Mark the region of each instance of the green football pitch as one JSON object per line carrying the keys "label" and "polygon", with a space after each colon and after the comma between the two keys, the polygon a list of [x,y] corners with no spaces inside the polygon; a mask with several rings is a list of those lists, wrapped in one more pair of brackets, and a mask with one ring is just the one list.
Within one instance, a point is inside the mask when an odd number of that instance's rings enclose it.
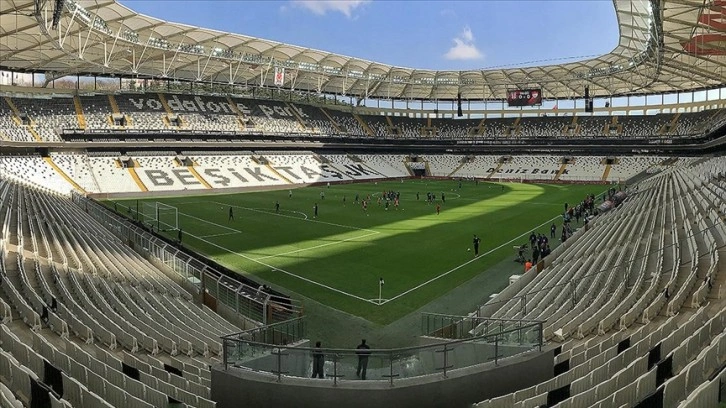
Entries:
{"label": "green football pitch", "polygon": [[[178,225],[183,231],[183,244],[240,273],[271,284],[282,291],[313,300],[378,324],[390,323],[414,311],[502,261],[515,256],[513,246],[526,242],[532,230],[548,234],[553,221],[560,228],[564,203],[577,204],[589,193],[600,194],[606,186],[592,185],[557,185],[481,182],[445,180],[406,180],[322,186],[236,194],[151,198],[144,200],[148,206],[157,202],[178,208]],[[383,191],[400,192],[399,208],[378,201]],[[509,276],[500,274],[491,278],[491,285],[502,288]],[[426,192],[434,193],[441,208],[440,214],[436,214],[436,204],[426,203]],[[474,233],[481,238],[479,256],[475,258],[472,242]],[[355,202],[356,194],[360,200],[371,197],[367,210]],[[133,207],[132,201],[118,202]],[[176,232],[168,232],[171,238],[176,239]],[[319,216],[313,215],[317,203]],[[235,219],[228,218],[231,209]]]}

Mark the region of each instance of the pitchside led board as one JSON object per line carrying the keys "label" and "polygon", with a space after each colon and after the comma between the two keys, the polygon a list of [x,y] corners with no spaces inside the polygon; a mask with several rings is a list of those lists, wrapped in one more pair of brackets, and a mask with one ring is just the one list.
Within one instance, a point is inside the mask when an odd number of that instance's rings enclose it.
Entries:
{"label": "pitchside led board", "polygon": [[507,101],[509,107],[538,106],[542,104],[542,96],[541,89],[520,89],[516,90],[507,90]]}

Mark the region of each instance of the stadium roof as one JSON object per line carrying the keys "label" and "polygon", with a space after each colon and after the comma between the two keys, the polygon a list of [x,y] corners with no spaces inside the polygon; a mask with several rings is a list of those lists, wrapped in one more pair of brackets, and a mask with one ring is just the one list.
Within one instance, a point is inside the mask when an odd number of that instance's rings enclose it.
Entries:
{"label": "stadium roof", "polygon": [[[457,71],[439,71],[399,67],[273,41],[170,22],[139,14],[114,0],[1,0],[0,5],[0,67],[14,70],[44,72],[55,78],[67,74],[133,75],[204,82],[275,86],[275,72],[285,72],[282,88],[374,98],[441,100],[455,99],[459,93],[464,100],[504,99],[508,88],[542,88],[545,98],[581,98],[585,84],[597,96],[655,93],[716,87],[726,83],[726,0],[614,0],[621,35],[618,46],[608,54],[588,60],[555,65]],[[62,10],[54,17],[58,3]]]}

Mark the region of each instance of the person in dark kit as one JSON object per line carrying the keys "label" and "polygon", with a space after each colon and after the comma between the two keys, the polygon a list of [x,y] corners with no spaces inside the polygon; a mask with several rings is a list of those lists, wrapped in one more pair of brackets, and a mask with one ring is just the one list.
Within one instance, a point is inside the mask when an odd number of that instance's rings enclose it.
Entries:
{"label": "person in dark kit", "polygon": [[229,207],[229,213],[228,220],[234,220],[233,208],[231,207]]}
{"label": "person in dark kit", "polygon": [[181,243],[182,241],[182,230],[183,229],[179,228],[178,233],[178,242]]}
{"label": "person in dark kit", "polygon": [[342,201],[343,201],[343,205],[346,206],[346,196],[343,196]]}
{"label": "person in dark kit", "polygon": [[557,229],[555,224],[554,222],[551,226],[550,230],[551,234],[550,233],[550,238],[555,238],[556,236],[556,229]]}
{"label": "person in dark kit", "polygon": [[315,349],[312,354],[313,356],[313,369],[312,378],[319,378],[324,379],[324,355],[321,350],[321,342],[317,341],[315,345]]}
{"label": "person in dark kit", "polygon": [[416,200],[418,201],[420,199],[420,195],[418,191],[416,194]]}
{"label": "person in dark kit", "polygon": [[444,194],[442,191],[441,196],[442,203],[445,203],[445,192]]}
{"label": "person in dark kit", "polygon": [[566,212],[568,211],[568,207],[569,207],[568,203],[564,203],[564,211]]}
{"label": "person in dark kit", "polygon": [[280,206],[279,201],[276,201],[275,204],[275,212],[278,213],[279,213],[279,208]]}
{"label": "person in dark kit", "polygon": [[356,193],[354,201],[356,205],[357,204],[359,203],[359,194]]}
{"label": "person in dark kit", "polygon": [[366,376],[369,354],[370,356],[370,351],[367,351],[371,348],[366,344],[366,339],[362,339],[361,343],[355,348],[357,349],[356,353],[358,356],[358,364],[356,372],[356,376],[363,380],[366,380]]}
{"label": "person in dark kit", "polygon": [[475,257],[478,256],[479,252],[479,247],[481,240],[476,234],[475,234],[473,238],[473,242],[474,252]]}
{"label": "person in dark kit", "polygon": [[313,208],[314,210],[314,218],[317,218],[318,214],[318,205],[316,202]]}
{"label": "person in dark kit", "polygon": [[533,249],[532,256],[533,262],[535,265],[538,261],[541,255],[539,246],[534,246]]}

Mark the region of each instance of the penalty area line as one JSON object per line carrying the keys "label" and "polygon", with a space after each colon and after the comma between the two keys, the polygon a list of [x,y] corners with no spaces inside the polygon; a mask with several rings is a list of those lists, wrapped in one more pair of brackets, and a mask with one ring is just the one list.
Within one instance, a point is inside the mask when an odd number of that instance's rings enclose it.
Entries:
{"label": "penalty area line", "polygon": [[[484,256],[488,255],[506,246],[510,245],[514,242],[526,236],[529,232],[526,232],[518,236],[470,260],[428,280],[391,298],[382,302],[381,305],[397,299],[404,296],[425,286],[460,269],[476,261]],[[561,217],[561,215],[558,215],[531,229],[534,230],[552,222]]]}
{"label": "penalty area line", "polygon": [[369,303],[377,305],[377,302],[373,302],[370,300],[344,291],[315,281],[308,278],[303,277],[296,274],[249,257],[243,254],[236,252],[198,236],[190,234],[191,236],[219,249],[227,252],[231,254],[269,268],[275,271],[278,271],[311,284],[318,286],[331,291]]}

